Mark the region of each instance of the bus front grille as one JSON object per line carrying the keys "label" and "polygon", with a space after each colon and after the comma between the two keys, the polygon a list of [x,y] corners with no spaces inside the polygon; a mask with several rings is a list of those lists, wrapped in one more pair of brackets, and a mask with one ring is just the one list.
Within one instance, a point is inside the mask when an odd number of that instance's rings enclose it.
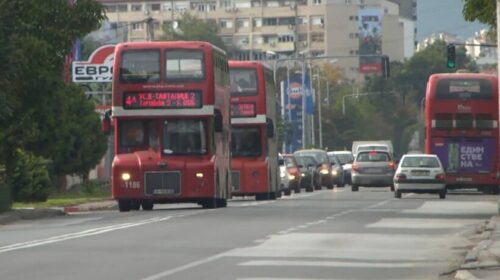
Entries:
{"label": "bus front grille", "polygon": [[232,191],[239,191],[240,189],[240,172],[236,171],[232,171],[231,175]]}
{"label": "bus front grille", "polygon": [[147,195],[179,195],[181,191],[181,173],[178,171],[170,171],[168,172],[146,172],[145,177],[145,190]]}

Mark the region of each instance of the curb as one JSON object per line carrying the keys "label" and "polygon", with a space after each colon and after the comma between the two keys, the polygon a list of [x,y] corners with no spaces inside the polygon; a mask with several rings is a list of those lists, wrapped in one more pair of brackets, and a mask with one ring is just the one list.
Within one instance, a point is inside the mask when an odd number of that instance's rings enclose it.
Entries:
{"label": "curb", "polygon": [[458,270],[455,275],[454,278],[454,279],[459,280],[479,280],[479,278],[475,277],[473,274],[466,270]]}
{"label": "curb", "polygon": [[7,212],[0,215],[0,224],[4,225],[10,223],[20,220],[32,220],[45,218],[65,215],[66,214],[62,208],[45,208],[43,209],[18,209]]}

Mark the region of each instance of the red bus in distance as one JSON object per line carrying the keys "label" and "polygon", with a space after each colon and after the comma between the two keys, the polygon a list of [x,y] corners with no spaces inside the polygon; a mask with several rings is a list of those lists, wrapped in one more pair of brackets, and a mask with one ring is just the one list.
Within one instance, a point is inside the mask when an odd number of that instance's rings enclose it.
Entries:
{"label": "red bus in distance", "polygon": [[278,172],[278,150],[275,129],[277,109],[276,96],[272,70],[260,62],[244,61],[229,61],[231,84],[231,121],[232,127],[231,146],[232,158],[231,162],[232,180],[232,196],[255,196],[257,200],[276,199],[280,194]]}
{"label": "red bus in distance", "polygon": [[115,146],[115,155],[112,167],[112,195],[118,202],[120,211],[139,210],[151,210],[156,203],[171,203],[188,202],[197,203],[206,208],[225,207],[230,196],[230,114],[229,69],[225,52],[206,42],[171,42],[130,42],[117,45],[115,52],[112,97],[112,116],[114,120]]}
{"label": "red bus in distance", "polygon": [[498,193],[499,180],[498,176],[499,166],[499,130],[498,126],[499,110],[498,80],[496,76],[485,74],[461,73],[454,73],[450,74],[434,74],[430,76],[427,85],[425,101],[425,153],[435,154],[439,157],[445,168],[447,188],[476,188],[482,192]]}

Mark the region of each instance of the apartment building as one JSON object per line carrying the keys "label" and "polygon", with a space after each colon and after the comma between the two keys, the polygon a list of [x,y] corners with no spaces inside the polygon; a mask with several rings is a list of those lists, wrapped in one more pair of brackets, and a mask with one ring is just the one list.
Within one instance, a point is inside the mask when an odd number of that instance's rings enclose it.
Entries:
{"label": "apartment building", "polygon": [[415,36],[414,28],[415,20],[401,17],[398,3],[387,0],[172,0],[168,1],[152,0],[98,0],[106,6],[111,28],[115,28],[119,37],[130,41],[145,40],[153,35],[147,32],[145,20],[149,17],[153,18],[154,36],[161,35],[163,24],[171,24],[185,13],[194,14],[203,19],[216,21],[220,28],[220,36],[227,45],[235,48],[234,58],[242,60],[261,60],[279,57],[297,56],[351,56],[353,57],[339,59],[336,64],[344,69],[347,76],[358,79],[360,70],[360,59],[356,56],[364,54],[387,54],[393,60],[401,60],[408,56],[408,46],[414,46]]}

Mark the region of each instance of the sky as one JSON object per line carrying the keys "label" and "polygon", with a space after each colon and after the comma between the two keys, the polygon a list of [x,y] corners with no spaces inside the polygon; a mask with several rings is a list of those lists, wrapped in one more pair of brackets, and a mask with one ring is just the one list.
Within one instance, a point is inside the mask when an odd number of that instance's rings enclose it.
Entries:
{"label": "sky", "polygon": [[474,23],[468,22],[463,19],[462,12],[463,5],[462,0],[417,0],[417,41],[421,41],[423,38],[427,37],[433,33],[442,32],[446,32],[458,35],[464,39],[473,36],[475,32],[487,27],[485,25],[475,22]]}

